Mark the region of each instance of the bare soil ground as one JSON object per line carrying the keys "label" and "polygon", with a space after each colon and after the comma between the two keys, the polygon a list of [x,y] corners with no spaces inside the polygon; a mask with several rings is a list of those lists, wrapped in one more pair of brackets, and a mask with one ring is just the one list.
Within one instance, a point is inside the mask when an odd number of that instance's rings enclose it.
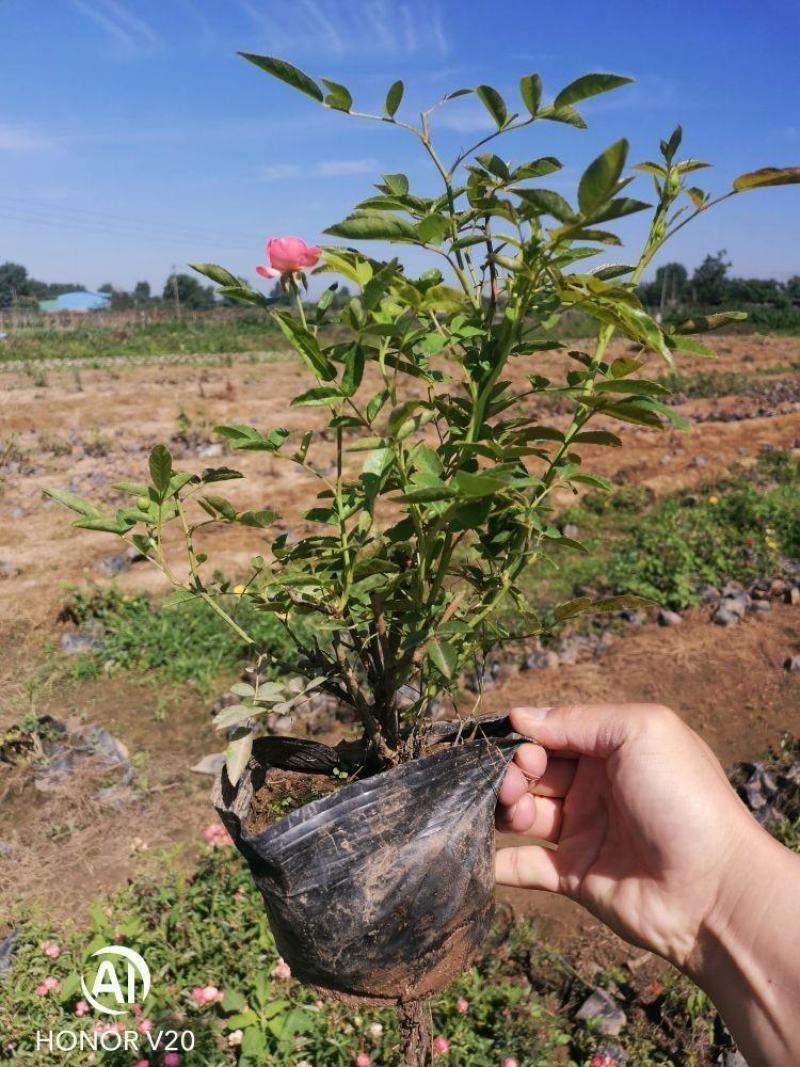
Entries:
{"label": "bare soil ground", "polygon": [[[24,770],[0,768],[0,844],[0,896],[80,917],[89,899],[132,876],[160,846],[175,846],[174,863],[189,863],[203,826],[215,818],[206,801],[209,780],[187,770],[198,757],[220,747],[209,725],[209,705],[186,687],[168,690],[151,679],[120,674],[79,684],[63,682],[57,617],[70,585],[109,584],[102,561],[121,552],[116,538],[73,529],[64,510],[41,497],[44,486],[59,486],[114,506],[120,501],[112,483],[145,476],[149,447],[169,441],[181,470],[229,463],[248,477],[224,487],[239,506],[273,506],[293,529],[301,528],[300,511],[312,503],[314,479],[263,453],[228,453],[214,448],[213,426],[226,421],[251,423],[261,428],[305,426],[309,412],[288,407],[304,372],[289,359],[282,363],[217,368],[136,366],[114,370],[48,371],[45,385],[21,373],[3,374],[0,396],[0,562],[0,731],[31,712],[68,720],[100,723],[127,745],[134,760],[133,801],[117,809],[99,806],[78,784],[54,794],[37,793]],[[502,710],[514,704],[643,699],[671,705],[705,736],[724,763],[758,755],[786,729],[800,734],[800,684],[780,667],[787,654],[800,651],[800,608],[776,606],[772,613],[727,631],[710,625],[702,610],[690,615],[681,627],[632,629],[600,659],[552,671],[521,673],[488,694],[488,708]],[[624,449],[586,449],[584,468],[650,487],[659,494],[712,481],[735,467],[752,464],[764,444],[792,449],[800,439],[800,402],[783,399],[773,410],[749,396],[689,400],[678,408],[696,423],[691,434],[623,428]],[[684,361],[681,372],[712,369],[800,382],[800,339],[738,337],[717,339],[715,364]],[[508,894],[515,907],[542,916],[547,933],[564,943],[627,958],[633,955],[570,904],[533,895]],[[212,533],[205,548],[218,565],[232,576],[268,545],[258,532],[233,528]],[[138,563],[113,580],[124,590],[163,591],[163,579]],[[558,359],[543,353],[534,367],[515,368],[514,375],[555,369]],[[311,457],[322,471],[331,460],[327,445]],[[177,418],[182,411],[191,424],[180,436]],[[749,416],[741,421],[723,421],[732,412]],[[545,420],[559,426],[564,417],[548,414]]]}

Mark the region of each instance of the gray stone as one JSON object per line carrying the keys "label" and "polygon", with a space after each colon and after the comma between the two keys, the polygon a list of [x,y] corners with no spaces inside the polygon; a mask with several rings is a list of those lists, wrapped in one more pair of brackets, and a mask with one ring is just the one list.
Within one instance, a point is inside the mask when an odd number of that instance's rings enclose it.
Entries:
{"label": "gray stone", "polygon": [[708,462],[707,458],[702,454],[697,454],[691,461],[689,465],[695,468],[701,468],[706,466]]}
{"label": "gray stone", "polygon": [[625,1014],[611,995],[603,989],[596,989],[584,1002],[576,1014],[575,1019],[582,1021],[592,1021],[597,1031],[606,1036],[617,1036],[626,1024],[627,1019]]}
{"label": "gray stone", "polygon": [[697,591],[699,595],[701,604],[713,604],[718,603],[721,597],[721,592],[715,587],[707,584],[703,584],[697,587]]}
{"label": "gray stone", "polygon": [[531,653],[527,656],[523,664],[522,669],[527,671],[538,670],[545,670],[557,668],[561,658],[557,652],[549,650],[538,650]]}
{"label": "gray stone", "polygon": [[727,581],[721,590],[721,596],[724,598],[728,598],[737,597],[745,591],[743,585],[737,581]]}
{"label": "gray stone", "polygon": [[225,763],[225,753],[214,753],[205,756],[193,766],[191,767],[191,771],[195,773],[214,776],[218,775]]}
{"label": "gray stone", "polygon": [[131,562],[126,553],[121,555],[115,555],[99,560],[95,565],[95,570],[109,577],[115,576],[126,571],[130,568]]}
{"label": "gray stone", "polygon": [[223,454],[223,449],[220,443],[211,443],[197,450],[197,456],[201,458],[217,458]]}
{"label": "gray stone", "polygon": [[133,770],[126,746],[101,726],[89,723],[68,732],[63,738],[45,742],[43,747],[48,760],[34,771],[34,784],[37,790],[47,793],[57,791],[74,773],[84,771],[88,765],[94,765],[103,771],[114,771],[119,773],[119,785],[128,786],[133,776]]}
{"label": "gray stone", "polygon": [[750,604],[750,598],[747,594],[743,593],[736,596],[725,596],[720,602],[719,608],[731,612],[740,618],[744,618]]}
{"label": "gray stone", "polygon": [[5,560],[0,560],[0,579],[9,579],[17,577],[21,572],[20,568]]}
{"label": "gray stone", "polygon": [[800,588],[794,586],[786,591],[784,594],[784,603],[791,605],[800,605]]}
{"label": "gray stone", "polygon": [[97,638],[81,633],[66,633],[62,635],[60,643],[62,652],[67,655],[75,655],[86,654],[95,651],[99,648],[100,643]]}
{"label": "gray stone", "polygon": [[643,610],[639,609],[625,608],[620,613],[620,617],[626,622],[631,625],[638,626],[643,625],[647,619],[647,615]]}
{"label": "gray stone", "polygon": [[580,533],[579,528],[576,524],[570,523],[565,525],[562,532],[564,537],[574,540],[578,538]]}
{"label": "gray stone", "polygon": [[800,656],[798,654],[787,657],[783,664],[784,670],[791,672],[800,672]]}
{"label": "gray stone", "polygon": [[0,979],[4,979],[11,967],[13,949],[18,936],[18,931],[12,931],[7,937],[0,942]]}
{"label": "gray stone", "polygon": [[658,624],[665,627],[674,626],[682,624],[683,622],[681,615],[676,612],[663,608],[658,611],[657,620]]}
{"label": "gray stone", "polygon": [[768,600],[758,599],[752,601],[748,609],[752,614],[763,614],[771,612],[771,606]]}
{"label": "gray stone", "polygon": [[715,612],[713,616],[713,622],[718,625],[723,626],[732,626],[737,624],[740,620],[740,615],[729,610],[724,607],[720,606]]}

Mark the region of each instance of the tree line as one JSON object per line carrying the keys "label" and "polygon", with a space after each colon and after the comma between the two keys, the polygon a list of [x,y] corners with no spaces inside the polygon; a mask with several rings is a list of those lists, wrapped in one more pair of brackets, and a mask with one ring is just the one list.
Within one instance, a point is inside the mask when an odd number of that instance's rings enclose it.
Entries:
{"label": "tree line", "polygon": [[[723,250],[707,256],[691,275],[682,263],[672,262],[659,267],[653,280],[640,284],[638,294],[644,305],[664,310],[680,306],[719,307],[724,306],[758,305],[776,308],[787,308],[800,304],[800,274],[783,283],[774,279],[742,278],[729,275],[731,264]],[[233,304],[229,301],[220,301],[211,285],[204,285],[193,275],[175,272],[167,278],[160,293],[153,291],[148,281],[140,281],[129,291],[105,282],[97,291],[109,294],[111,310],[145,309],[149,306],[175,305],[176,309],[205,310]],[[48,283],[32,278],[24,266],[13,262],[0,263],[0,310],[17,306],[35,308],[39,301],[53,299],[65,292],[86,291],[86,286],[76,283]],[[277,281],[269,296],[277,304],[288,303],[288,296]],[[345,304],[350,296],[346,287],[341,287],[336,295],[336,305]]]}
{"label": "tree line", "polygon": [[725,306],[760,305],[776,308],[788,308],[800,303],[800,275],[794,276],[784,283],[774,279],[742,278],[728,275],[731,267],[725,249],[713,254],[709,254],[690,276],[686,266],[676,261],[659,267],[653,280],[639,285],[637,293],[645,306],[664,309],[681,306],[718,307]]}

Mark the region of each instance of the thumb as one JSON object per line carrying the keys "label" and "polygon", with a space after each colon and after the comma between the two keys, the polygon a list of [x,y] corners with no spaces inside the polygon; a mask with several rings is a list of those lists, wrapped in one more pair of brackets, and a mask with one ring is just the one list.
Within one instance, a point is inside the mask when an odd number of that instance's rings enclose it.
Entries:
{"label": "thumb", "polygon": [[630,736],[643,717],[653,712],[655,706],[632,704],[578,704],[550,707],[519,707],[512,709],[509,716],[512,727],[515,731],[534,740],[546,748],[554,751],[586,755],[598,758],[606,758],[621,747]]}

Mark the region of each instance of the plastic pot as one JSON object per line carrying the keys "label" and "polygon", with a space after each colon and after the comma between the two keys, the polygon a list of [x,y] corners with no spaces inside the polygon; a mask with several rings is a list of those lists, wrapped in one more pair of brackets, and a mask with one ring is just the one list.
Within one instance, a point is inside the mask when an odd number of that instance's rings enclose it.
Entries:
{"label": "plastic pot", "polygon": [[[277,948],[299,980],[349,998],[400,1003],[429,995],[443,987],[470,965],[490,926],[494,909],[493,824],[497,790],[519,740],[486,737],[455,745],[346,786],[295,811],[256,834],[245,829],[254,794],[275,763],[280,741],[254,746],[254,756],[236,787],[231,786],[223,769],[213,797],[219,814],[249,866],[264,900]],[[324,747],[296,741],[289,765],[299,757],[305,770],[314,762],[314,748],[325,763]]]}

